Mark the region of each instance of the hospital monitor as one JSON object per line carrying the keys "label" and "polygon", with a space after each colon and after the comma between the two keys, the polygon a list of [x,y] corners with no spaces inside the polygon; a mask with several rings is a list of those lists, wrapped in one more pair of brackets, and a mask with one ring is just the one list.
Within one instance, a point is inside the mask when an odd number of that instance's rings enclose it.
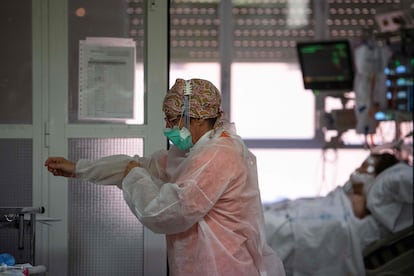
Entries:
{"label": "hospital monitor", "polygon": [[316,91],[325,92],[330,92],[334,91],[341,92],[348,92],[353,90],[353,85],[354,75],[352,53],[350,45],[347,40],[337,40],[333,41],[318,41],[298,42],[296,47],[303,78],[304,88]]}

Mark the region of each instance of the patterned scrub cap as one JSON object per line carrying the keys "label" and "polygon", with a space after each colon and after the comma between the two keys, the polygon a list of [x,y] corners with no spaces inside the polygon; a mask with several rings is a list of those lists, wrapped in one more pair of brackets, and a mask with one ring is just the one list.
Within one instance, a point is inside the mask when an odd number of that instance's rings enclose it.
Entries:
{"label": "patterned scrub cap", "polygon": [[183,79],[177,79],[175,83],[167,93],[164,99],[163,106],[163,111],[168,118],[175,118],[182,115],[184,107],[184,95],[189,84],[191,93],[189,103],[189,114],[191,118],[202,119],[215,118],[219,116],[221,112],[221,95],[218,89],[209,81],[201,79],[193,79],[186,81]]}

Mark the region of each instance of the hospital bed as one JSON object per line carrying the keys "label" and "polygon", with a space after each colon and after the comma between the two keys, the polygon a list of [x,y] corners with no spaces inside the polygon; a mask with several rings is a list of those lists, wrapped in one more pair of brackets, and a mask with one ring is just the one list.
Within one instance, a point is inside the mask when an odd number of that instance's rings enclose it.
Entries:
{"label": "hospital bed", "polygon": [[413,228],[412,226],[392,234],[387,237],[374,242],[363,251],[364,262],[366,270],[366,276],[389,275],[414,275],[414,241]]}
{"label": "hospital bed", "polygon": [[414,275],[413,224],[413,174],[412,167],[404,163],[399,163],[387,169],[377,176],[367,193],[367,207],[370,213],[362,219],[355,217],[352,206],[344,187],[338,187],[324,197],[306,198],[282,201],[264,205],[265,225],[266,238],[269,245],[277,252],[284,263],[287,275],[336,275],[373,276],[371,275],[394,276]]}

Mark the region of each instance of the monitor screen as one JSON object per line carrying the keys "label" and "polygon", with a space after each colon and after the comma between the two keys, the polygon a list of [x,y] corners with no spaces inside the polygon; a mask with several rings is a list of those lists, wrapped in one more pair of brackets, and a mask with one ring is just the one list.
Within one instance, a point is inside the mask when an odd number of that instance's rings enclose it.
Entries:
{"label": "monitor screen", "polygon": [[302,73],[304,86],[305,89],[328,91],[352,91],[354,75],[352,53],[350,45],[347,40],[339,40],[335,41],[323,41],[301,42],[297,42],[297,51]]}

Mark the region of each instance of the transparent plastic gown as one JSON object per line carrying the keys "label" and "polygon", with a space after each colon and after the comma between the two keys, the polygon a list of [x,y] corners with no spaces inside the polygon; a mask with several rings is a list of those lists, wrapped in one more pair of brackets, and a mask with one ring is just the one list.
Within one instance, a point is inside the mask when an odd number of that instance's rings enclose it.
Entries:
{"label": "transparent plastic gown", "polygon": [[[276,253],[265,242],[263,210],[258,185],[256,158],[246,147],[239,136],[221,129],[206,133],[188,152],[184,153],[173,146],[169,151],[163,150],[154,153],[151,158],[133,157],[122,155],[109,156],[96,161],[78,160],[76,168],[77,177],[100,184],[109,185],[118,185],[123,191],[124,197],[131,210],[142,223],[154,232],[166,234],[169,266],[172,275],[250,275],[285,275],[283,265]],[[143,167],[136,167],[123,179],[123,173],[128,162],[134,159]]]}

